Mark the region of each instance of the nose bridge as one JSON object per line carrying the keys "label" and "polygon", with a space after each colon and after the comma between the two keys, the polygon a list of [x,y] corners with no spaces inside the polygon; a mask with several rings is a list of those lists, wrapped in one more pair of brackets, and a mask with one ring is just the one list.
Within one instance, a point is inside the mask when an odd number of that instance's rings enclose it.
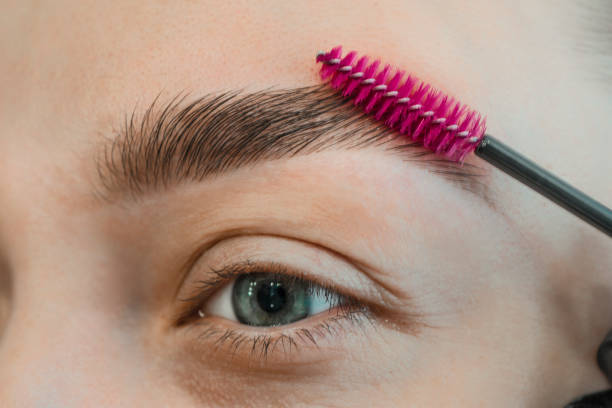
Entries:
{"label": "nose bridge", "polygon": [[[125,399],[130,392],[129,386],[136,375],[131,370],[139,366],[131,361],[137,353],[130,347],[129,334],[121,333],[103,313],[94,313],[90,310],[74,309],[74,303],[55,301],[55,306],[46,308],[37,303],[17,304],[11,317],[0,346],[0,406],[55,407],[71,407],[94,406],[93,402],[105,402],[97,406],[112,406],[112,399],[121,396]],[[49,303],[54,303],[54,294],[49,294]]]}
{"label": "nose bridge", "polygon": [[[24,228],[10,259],[10,273],[13,282],[10,317],[0,340],[0,407],[49,407],[120,406],[119,398],[127,399],[135,390],[134,378],[138,378],[139,362],[142,353],[138,352],[136,329],[125,326],[127,300],[130,294],[117,288],[117,265],[110,262],[93,234],[79,231],[61,238],[61,227],[50,226],[43,228],[39,224],[39,228]],[[54,222],[62,222],[59,216]]]}

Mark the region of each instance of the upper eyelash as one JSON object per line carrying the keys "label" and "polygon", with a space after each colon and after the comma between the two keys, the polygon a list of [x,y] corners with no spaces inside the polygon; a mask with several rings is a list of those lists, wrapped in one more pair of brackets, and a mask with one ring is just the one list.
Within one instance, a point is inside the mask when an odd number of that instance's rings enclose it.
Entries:
{"label": "upper eyelash", "polygon": [[324,299],[331,302],[330,310],[335,307],[349,309],[354,309],[356,305],[367,309],[363,302],[357,300],[353,297],[340,293],[339,289],[325,282],[315,282],[313,278],[300,271],[289,268],[282,264],[271,262],[256,262],[247,260],[230,264],[217,269],[210,267],[211,277],[197,282],[197,288],[194,295],[180,300],[186,304],[176,319],[176,326],[182,326],[197,317],[200,308],[211,295],[218,290],[223,283],[244,274],[262,272],[281,278],[290,284],[296,281],[305,282],[310,294],[323,295]]}

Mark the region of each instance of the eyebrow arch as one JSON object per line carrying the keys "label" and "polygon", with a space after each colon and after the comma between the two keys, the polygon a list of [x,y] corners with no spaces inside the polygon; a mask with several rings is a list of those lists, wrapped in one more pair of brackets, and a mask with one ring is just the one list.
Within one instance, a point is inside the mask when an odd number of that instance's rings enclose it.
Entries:
{"label": "eyebrow arch", "polygon": [[356,149],[379,146],[392,153],[398,153],[405,160],[417,163],[484,199],[492,207],[488,186],[481,179],[485,174],[481,168],[465,163],[461,165],[436,157],[406,137],[373,120],[352,104],[323,85],[286,89],[269,89],[248,93],[238,90],[206,95],[187,103],[188,95],[179,95],[164,105],[160,105],[159,95],[140,117],[133,111],[111,138],[105,139],[96,157],[96,165],[100,186],[97,190],[97,196],[110,201],[126,196],[136,199],[146,193],[186,182],[199,182],[252,164],[334,149]]}

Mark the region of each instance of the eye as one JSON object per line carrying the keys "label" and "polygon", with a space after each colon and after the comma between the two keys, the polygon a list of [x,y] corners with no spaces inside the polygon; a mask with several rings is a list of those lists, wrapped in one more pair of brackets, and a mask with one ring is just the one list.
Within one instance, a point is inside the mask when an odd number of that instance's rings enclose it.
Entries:
{"label": "eye", "polygon": [[187,291],[193,295],[182,299],[185,306],[175,322],[177,327],[196,330],[198,343],[203,343],[202,350],[214,352],[221,357],[242,355],[250,359],[256,358],[268,361],[269,357],[281,353],[285,356],[298,350],[304,351],[314,346],[319,350],[319,340],[325,340],[333,349],[334,337],[355,329],[365,329],[366,324],[375,324],[378,314],[369,303],[343,293],[338,285],[312,278],[313,274],[277,263],[245,261],[232,264],[203,273],[208,277],[193,283],[197,286]]}
{"label": "eye", "polygon": [[346,303],[344,297],[312,282],[303,279],[276,273],[257,272],[240,275],[224,287],[199,311],[201,315],[212,315],[221,317],[250,326],[278,326],[290,324],[307,318]]}

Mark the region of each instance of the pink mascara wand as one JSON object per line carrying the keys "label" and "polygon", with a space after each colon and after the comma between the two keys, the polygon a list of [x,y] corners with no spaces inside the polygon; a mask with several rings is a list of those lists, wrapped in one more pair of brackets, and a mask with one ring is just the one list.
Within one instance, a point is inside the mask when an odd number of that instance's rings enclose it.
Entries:
{"label": "pink mascara wand", "polygon": [[461,163],[467,155],[471,152],[538,192],[608,235],[612,237],[612,212],[606,207],[542,168],[485,132],[486,127],[485,120],[480,114],[411,75],[402,81],[405,71],[398,70],[392,73],[390,64],[379,70],[380,60],[370,62],[367,56],[358,57],[354,50],[342,58],[342,50],[339,45],[328,52],[317,52],[316,61],[322,63],[320,74],[322,79],[329,79],[329,84],[347,98],[353,98],[355,105],[360,105],[365,112],[392,129],[420,143],[426,148],[453,161]]}

